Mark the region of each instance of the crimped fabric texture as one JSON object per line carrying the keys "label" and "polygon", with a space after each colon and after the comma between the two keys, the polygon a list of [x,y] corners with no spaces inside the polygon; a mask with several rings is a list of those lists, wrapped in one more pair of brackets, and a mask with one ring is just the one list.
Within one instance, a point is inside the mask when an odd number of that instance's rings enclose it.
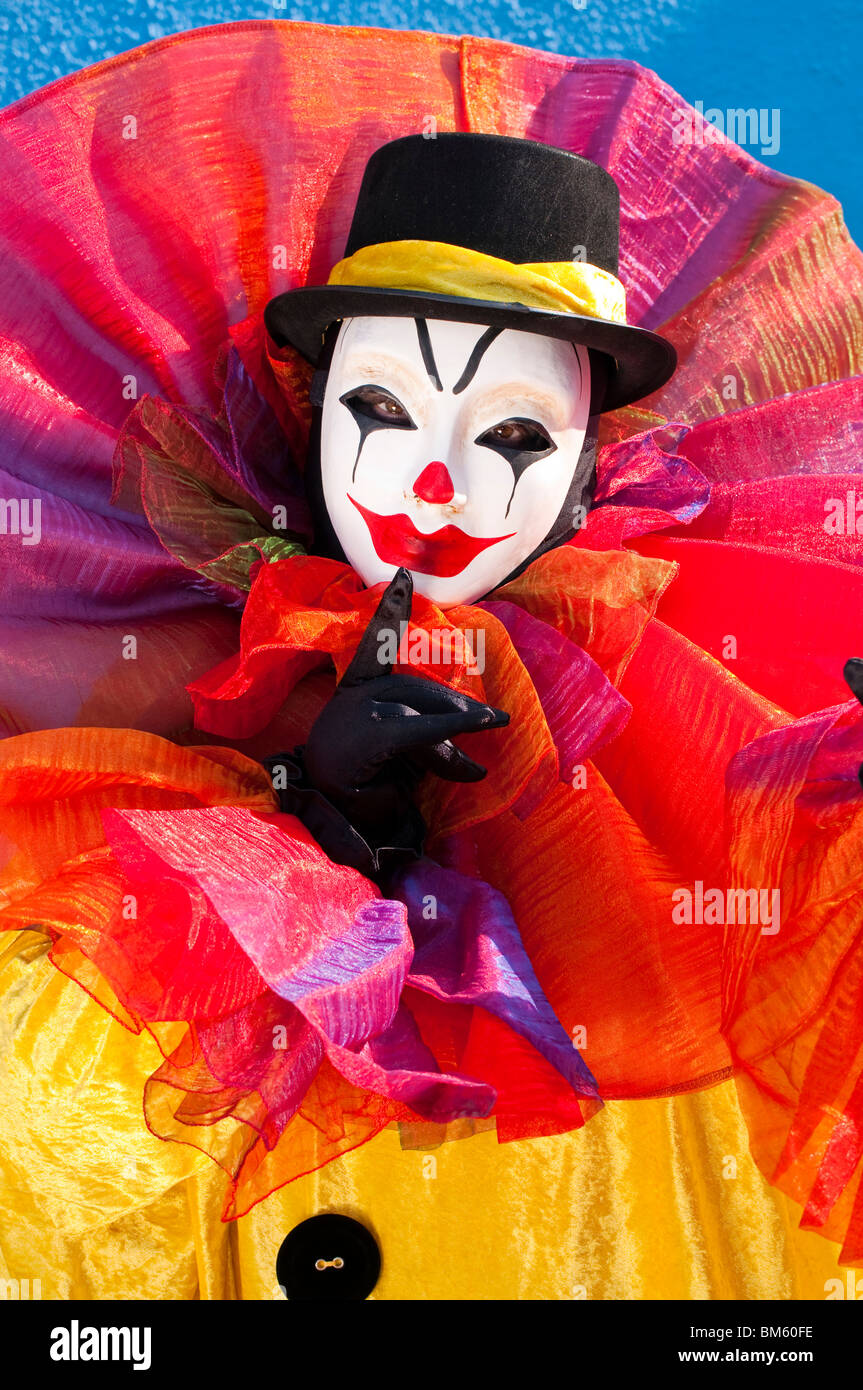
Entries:
{"label": "crimped fabric texture", "polygon": [[[0,963],[4,1228],[0,1249],[8,1278],[41,1277],[56,1297],[275,1297],[274,1254],[289,1227],[322,1207],[361,1215],[386,1247],[380,1297],[823,1297],[844,1264],[863,1264],[863,1106],[861,713],[842,680],[843,661],[859,653],[863,262],[830,195],[765,168],[735,146],[673,141],[679,96],[634,63],[570,59],[480,39],[255,21],[170,37],[56,83],[1,114],[0,491],[29,503],[3,542],[0,924],[10,932]],[[410,668],[507,709],[511,728],[465,737],[463,746],[490,770],[480,784],[425,783],[426,855],[387,890],[331,863],[296,819],[283,815],[259,759],[300,742],[352,656],[377,599],[347,566],[314,555],[303,487],[311,369],[265,337],[262,309],[280,291],[326,281],[342,254],[365,161],[386,140],[436,126],[542,139],[603,163],[621,187],[621,279],[630,322],[662,332],[677,348],[681,368],[659,394],[602,420],[595,508],[576,537],[480,603],[445,612],[417,597],[412,635],[483,631],[485,669],[420,660]],[[731,903],[773,904],[779,916],[732,916]]]}

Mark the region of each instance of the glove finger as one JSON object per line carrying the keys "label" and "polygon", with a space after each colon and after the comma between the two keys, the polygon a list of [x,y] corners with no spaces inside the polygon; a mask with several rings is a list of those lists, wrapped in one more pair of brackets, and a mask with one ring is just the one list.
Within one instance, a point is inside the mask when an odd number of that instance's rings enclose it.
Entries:
{"label": "glove finger", "polygon": [[851,691],[858,701],[863,705],[863,659],[852,658],[846,661],[843,670],[843,676]]}
{"label": "glove finger", "polygon": [[487,774],[487,769],[473,759],[449,740],[445,740],[438,744],[418,749],[407,755],[411,762],[425,772],[430,772],[437,776],[449,781],[464,783],[476,782],[483,779]]}
{"label": "glove finger", "polygon": [[508,722],[508,716],[487,706],[479,705],[475,708],[443,714],[422,714],[404,705],[376,701],[374,708],[379,723],[378,728],[384,735],[392,753],[440,743],[460,733],[475,732],[486,728],[499,727]]}
{"label": "glove finger", "polygon": [[405,568],[399,568],[383,593],[373,616],[363,634],[354,655],[340,683],[342,687],[355,686],[392,672],[393,662],[381,662],[379,636],[385,629],[393,631],[397,637],[400,633],[400,622],[409,620],[412,604],[413,582],[410,574]]}
{"label": "glove finger", "polygon": [[393,703],[408,706],[424,715],[485,711],[490,716],[495,716],[493,727],[502,727],[509,722],[509,716],[500,710],[440,683],[419,677],[395,675],[381,679],[369,693],[376,702]]}

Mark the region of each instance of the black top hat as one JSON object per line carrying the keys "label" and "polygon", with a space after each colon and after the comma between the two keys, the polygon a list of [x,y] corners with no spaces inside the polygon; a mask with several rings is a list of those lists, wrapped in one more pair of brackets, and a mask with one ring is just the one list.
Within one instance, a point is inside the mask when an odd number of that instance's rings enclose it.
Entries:
{"label": "black top hat", "polygon": [[[391,141],[371,155],[365,170],[345,251],[346,257],[367,246],[402,240],[436,241],[471,249],[514,263],[560,262],[578,259],[617,275],[620,193],[608,172],[585,158],[545,144],[511,137],[470,133],[442,133],[435,136],[412,135]],[[603,410],[618,408],[658,390],[672,375],[677,361],[673,345],[654,332],[610,320],[501,302],[409,290],[336,284],[296,289],[276,296],[265,308],[265,325],[279,347],[289,343],[316,364],[327,325],[350,316],[427,317],[510,327],[580,343],[613,359]]]}

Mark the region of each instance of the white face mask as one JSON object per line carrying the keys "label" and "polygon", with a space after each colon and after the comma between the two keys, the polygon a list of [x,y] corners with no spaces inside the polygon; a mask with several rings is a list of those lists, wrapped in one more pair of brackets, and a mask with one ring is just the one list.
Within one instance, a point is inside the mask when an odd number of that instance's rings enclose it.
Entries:
{"label": "white face mask", "polygon": [[328,515],[345,555],[367,586],[390,579],[400,565],[411,571],[415,589],[442,607],[475,601],[491,591],[538,547],[550,532],[567,497],[585,437],[591,394],[589,357],[582,346],[520,331],[457,322],[360,316],[343,323],[334,351],[324,394],[320,449],[323,492]]}

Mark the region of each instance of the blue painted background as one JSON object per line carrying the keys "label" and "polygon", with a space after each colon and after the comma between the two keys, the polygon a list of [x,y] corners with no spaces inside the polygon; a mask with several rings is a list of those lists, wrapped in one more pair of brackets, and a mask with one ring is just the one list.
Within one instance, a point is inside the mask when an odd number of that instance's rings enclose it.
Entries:
{"label": "blue painted background", "polygon": [[4,105],[59,76],[162,35],[204,25],[240,19],[287,18],[486,35],[573,55],[626,57],[653,68],[690,102],[702,101],[706,107],[780,110],[780,146],[775,156],[752,152],[774,167],[817,184],[840,198],[852,233],[863,238],[863,193],[860,186],[860,55],[863,44],[862,0],[616,0],[358,0],[157,0],[0,0],[0,105]]}

